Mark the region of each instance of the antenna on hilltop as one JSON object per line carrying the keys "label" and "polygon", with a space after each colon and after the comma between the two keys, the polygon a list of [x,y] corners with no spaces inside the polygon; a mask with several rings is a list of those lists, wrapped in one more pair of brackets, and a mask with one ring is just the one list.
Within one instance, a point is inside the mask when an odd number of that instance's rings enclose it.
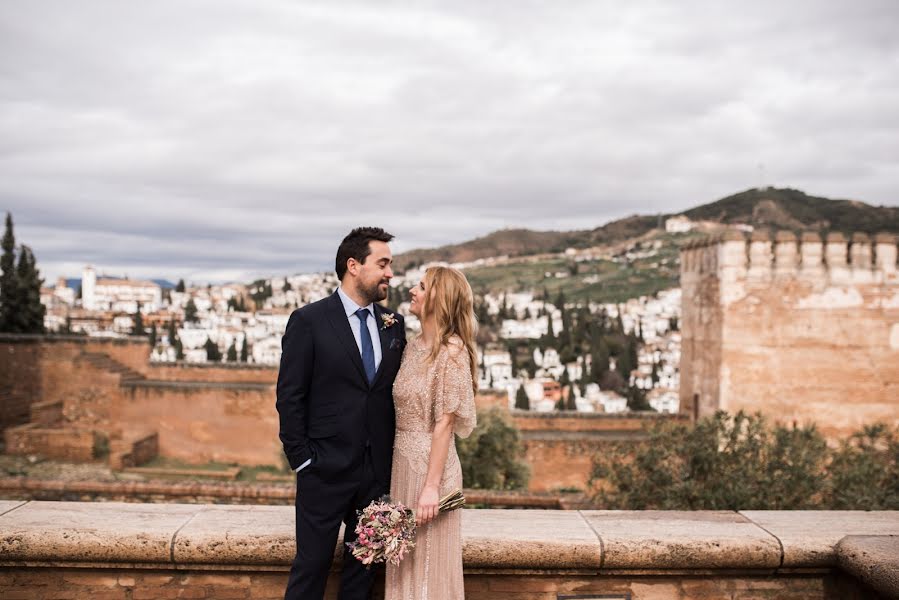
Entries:
{"label": "antenna on hilltop", "polygon": [[764,163],[760,163],[756,166],[759,172],[759,184],[758,189],[761,191],[768,189],[769,186],[766,184],[765,167]]}

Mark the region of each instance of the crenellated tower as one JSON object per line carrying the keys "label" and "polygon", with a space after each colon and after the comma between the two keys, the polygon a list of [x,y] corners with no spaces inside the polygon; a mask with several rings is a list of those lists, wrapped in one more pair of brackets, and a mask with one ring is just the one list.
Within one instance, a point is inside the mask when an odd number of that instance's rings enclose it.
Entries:
{"label": "crenellated tower", "polygon": [[897,268],[897,237],[888,233],[879,235],[829,233],[824,239],[816,232],[756,231],[748,236],[736,229],[689,244],[681,249],[681,283],[683,291],[681,383],[681,410],[703,417],[718,409],[759,411],[779,420],[817,423],[826,434],[837,437],[857,428],[860,424],[880,420],[899,424],[899,272]]}

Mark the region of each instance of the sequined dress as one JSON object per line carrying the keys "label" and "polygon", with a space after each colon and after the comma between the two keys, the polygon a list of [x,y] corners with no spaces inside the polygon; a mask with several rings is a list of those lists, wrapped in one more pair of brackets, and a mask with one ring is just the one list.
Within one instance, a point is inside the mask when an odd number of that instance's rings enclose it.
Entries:
{"label": "sequined dress", "polygon": [[[455,413],[454,432],[461,437],[469,436],[477,422],[468,355],[460,338],[452,337],[430,364],[427,359],[430,349],[417,337],[407,344],[393,390],[396,415],[396,429],[390,494],[393,500],[415,508],[427,474],[432,432],[437,419],[444,414]],[[387,565],[385,600],[455,600],[464,598],[462,566],[461,509],[440,515],[430,523],[417,529],[415,549],[397,566]],[[462,487],[461,467],[453,438],[451,442],[439,490],[441,497]]]}

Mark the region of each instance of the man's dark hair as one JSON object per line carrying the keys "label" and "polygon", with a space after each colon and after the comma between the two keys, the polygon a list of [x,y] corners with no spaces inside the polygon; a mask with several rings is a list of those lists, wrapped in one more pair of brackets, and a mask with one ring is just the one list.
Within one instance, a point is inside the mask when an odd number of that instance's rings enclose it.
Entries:
{"label": "man's dark hair", "polygon": [[359,227],[352,230],[342,241],[337,251],[335,269],[338,279],[342,280],[347,270],[347,262],[351,257],[364,265],[366,257],[371,253],[369,242],[378,241],[387,243],[393,240],[394,236],[381,228],[373,227]]}

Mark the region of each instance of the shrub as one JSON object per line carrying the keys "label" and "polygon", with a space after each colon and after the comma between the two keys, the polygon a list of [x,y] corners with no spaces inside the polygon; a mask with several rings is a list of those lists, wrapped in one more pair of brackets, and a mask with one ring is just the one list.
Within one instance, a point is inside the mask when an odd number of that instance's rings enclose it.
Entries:
{"label": "shrub", "polygon": [[478,412],[476,428],[467,439],[457,439],[457,449],[462,467],[464,486],[472,488],[507,490],[525,488],[529,478],[529,467],[520,460],[523,454],[519,431],[510,420],[506,413],[494,407]]}

